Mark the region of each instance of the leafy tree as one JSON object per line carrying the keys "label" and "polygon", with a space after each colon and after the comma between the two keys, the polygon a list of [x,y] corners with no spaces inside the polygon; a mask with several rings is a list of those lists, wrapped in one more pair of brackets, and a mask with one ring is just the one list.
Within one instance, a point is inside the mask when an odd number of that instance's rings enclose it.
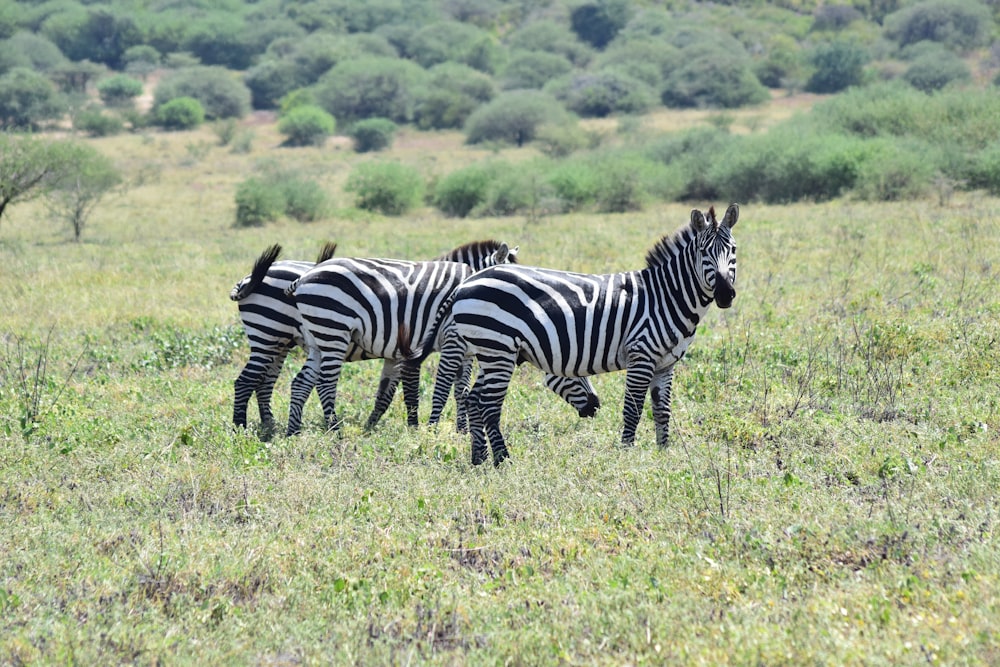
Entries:
{"label": "leafy tree", "polygon": [[590,44],[598,49],[602,49],[613,40],[618,33],[627,23],[630,17],[629,4],[626,0],[593,0],[583,2],[575,6],[570,13],[570,21],[573,30],[581,40]]}
{"label": "leafy tree", "polygon": [[52,80],[56,82],[65,93],[75,93],[85,95],[90,83],[106,73],[105,67],[87,60],[81,61],[67,61],[55,67],[49,74]]}
{"label": "leafy tree", "polygon": [[573,67],[572,63],[563,55],[541,51],[523,51],[513,55],[504,70],[501,81],[502,87],[509,90],[514,89],[541,89],[547,82],[569,73]]}
{"label": "leafy tree", "polygon": [[116,107],[131,106],[135,98],[142,94],[143,86],[141,82],[125,74],[117,74],[98,82],[97,87],[100,96],[105,105]]}
{"label": "leafy tree", "polygon": [[321,146],[334,131],[336,126],[334,117],[319,107],[311,105],[301,105],[294,108],[281,118],[278,127],[279,132],[286,136],[285,145],[290,146]]}
{"label": "leafy tree", "polygon": [[283,188],[272,179],[252,177],[242,182],[238,187],[235,195],[236,207],[236,225],[241,227],[252,226],[257,226],[270,221],[276,220],[283,214],[286,204]]}
{"label": "leafy tree", "polygon": [[28,136],[0,132],[0,222],[8,206],[29,201],[45,194],[55,179],[65,167],[64,153],[66,142],[60,141],[51,141]]}
{"label": "leafy tree", "polygon": [[360,153],[364,152],[379,151],[389,148],[392,144],[397,127],[391,120],[380,118],[373,118],[360,121],[352,126],[349,133],[354,142],[354,150]]}
{"label": "leafy tree", "polygon": [[[412,35],[407,46],[408,56],[426,68],[445,62],[458,62],[489,73],[494,72],[499,58],[499,48],[485,32],[471,25],[454,21],[443,21],[424,26]],[[491,44],[493,53],[489,53]]]}
{"label": "leafy tree", "polygon": [[158,124],[168,130],[188,130],[199,126],[205,119],[205,113],[200,102],[192,97],[178,97],[172,99],[156,108],[155,114]]}
{"label": "leafy tree", "polygon": [[413,117],[418,96],[426,80],[427,72],[415,64],[406,60],[378,57],[367,57],[340,63],[323,76],[315,88],[315,95],[320,105],[342,122],[349,123],[366,118],[383,117],[399,123],[409,122]]}
{"label": "leafy tree", "polygon": [[101,107],[95,105],[79,110],[73,117],[73,128],[94,137],[112,136],[123,131],[124,125],[122,118],[116,115],[105,113]]}
{"label": "leafy tree", "polygon": [[154,95],[154,109],[175,98],[182,97],[190,97],[199,101],[207,119],[238,118],[246,115],[250,106],[250,91],[244,84],[235,78],[231,72],[221,67],[196,66],[179,70],[165,77],[156,88]]}
{"label": "leafy tree", "polygon": [[79,241],[85,226],[91,215],[102,199],[122,183],[122,176],[111,160],[89,145],[80,143],[74,143],[67,146],[64,152],[63,168],[51,184],[46,203],[51,213],[56,217],[69,223],[74,235],[74,240]]}
{"label": "leafy tree", "polygon": [[372,162],[361,164],[353,170],[349,176],[345,187],[347,191],[355,194],[355,206],[361,209],[396,216],[404,214],[420,202],[423,190],[423,182],[419,172],[414,168],[393,162]]}
{"label": "leafy tree", "polygon": [[614,68],[644,82],[658,90],[662,87],[664,81],[672,71],[681,66],[682,58],[680,49],[656,39],[645,37],[624,40],[617,40],[595,59],[593,66],[597,69]]}
{"label": "leafy tree", "polygon": [[22,31],[0,42],[0,75],[16,67],[23,67],[41,72],[48,72],[65,63],[67,59],[54,44],[43,36]]}
{"label": "leafy tree", "polygon": [[125,64],[125,72],[138,76],[144,79],[160,65],[161,59],[161,55],[159,51],[152,46],[145,44],[141,44],[127,48],[123,55],[123,60]]}
{"label": "leafy tree", "polygon": [[45,122],[60,117],[66,110],[66,102],[55,88],[51,81],[41,74],[25,68],[16,68],[0,77],[0,129],[35,129]]}
{"label": "leafy tree", "polygon": [[465,127],[467,135],[466,142],[472,144],[488,141],[502,141],[521,146],[533,140],[539,127],[546,124],[565,124],[570,122],[569,113],[550,95],[537,91],[512,91],[500,95],[492,101],[476,110],[469,118]]}
{"label": "leafy tree", "polygon": [[828,44],[822,45],[813,52],[811,60],[815,70],[805,86],[808,91],[818,93],[835,93],[862,82],[864,65],[869,61],[868,53],[852,39],[838,39]]}
{"label": "leafy tree", "polygon": [[59,47],[63,54],[75,61],[88,60],[105,65],[113,69],[122,69],[124,65],[123,56],[128,48],[142,43],[144,37],[136,21],[130,14],[103,6],[95,6],[83,11],[69,11],[53,15],[43,23],[41,32]]}
{"label": "leafy tree", "polygon": [[563,102],[568,109],[584,117],[604,117],[614,113],[624,113],[639,114],[647,112],[657,104],[656,93],[649,85],[623,72],[612,68],[595,72],[582,72],[550,84],[544,89]]}
{"label": "leafy tree", "polygon": [[245,70],[251,65],[253,59],[263,48],[259,48],[251,41],[245,21],[238,15],[220,12],[193,24],[187,33],[184,43],[184,49],[192,53],[205,65],[216,65],[235,70]]}
{"label": "leafy tree", "polygon": [[887,16],[884,23],[884,33],[886,37],[896,42],[902,47],[926,40],[938,42],[958,51],[967,52],[987,44],[993,32],[994,22],[989,8],[975,1],[963,0],[926,0],[909,5]]}
{"label": "leafy tree", "polygon": [[936,53],[932,52],[918,57],[912,61],[904,73],[902,78],[915,88],[927,93],[939,90],[952,82],[966,82],[972,79],[971,73],[965,62],[958,56],[948,51],[940,51]]}
{"label": "leafy tree", "polygon": [[493,164],[474,164],[467,167],[451,172],[438,181],[434,191],[433,202],[435,206],[447,216],[466,218],[476,207],[486,202],[490,184],[494,178],[495,170]]}
{"label": "leafy tree", "polygon": [[532,22],[513,32],[508,41],[508,46],[511,51],[519,50],[524,51],[541,51],[559,54],[565,57],[576,66],[583,66],[589,61],[592,55],[592,51],[587,45],[583,44],[571,30],[555,22],[546,20]]}
{"label": "leafy tree", "polygon": [[769,43],[765,57],[755,65],[754,70],[761,83],[770,88],[778,88],[802,83],[804,61],[798,44],[796,40],[786,35],[777,35]]}
{"label": "leafy tree", "polygon": [[23,10],[17,3],[11,2],[6,2],[0,5],[0,40],[6,39],[15,34],[22,22]]}
{"label": "leafy tree", "polygon": [[300,76],[300,71],[294,62],[288,59],[267,60],[251,68],[243,77],[243,82],[251,92],[251,102],[254,109],[273,109],[278,107],[282,98],[289,93],[305,84],[304,77]]}
{"label": "leafy tree", "polygon": [[450,62],[437,65],[428,71],[429,81],[419,92],[414,117],[418,126],[424,129],[441,129],[462,127],[468,117],[477,107],[493,98],[496,93],[495,85],[490,77],[465,65]]}
{"label": "leafy tree", "polygon": [[732,108],[759,103],[768,99],[769,94],[751,70],[745,54],[726,50],[693,47],[681,50],[687,60],[680,67],[673,71],[667,80],[661,97],[664,104],[670,107],[713,107]]}

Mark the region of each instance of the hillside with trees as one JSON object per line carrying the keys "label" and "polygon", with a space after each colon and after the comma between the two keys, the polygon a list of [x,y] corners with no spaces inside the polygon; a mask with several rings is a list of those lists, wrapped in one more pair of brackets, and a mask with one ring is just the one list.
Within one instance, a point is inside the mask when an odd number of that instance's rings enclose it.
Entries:
{"label": "hillside with trees", "polygon": [[[495,174],[461,203],[448,202],[447,183],[477,179],[460,174],[428,188],[429,201],[451,214],[498,215],[522,212],[544,200],[552,211],[635,209],[650,199],[718,198],[777,202],[834,197],[849,192],[871,199],[897,199],[944,187],[1000,189],[1000,126],[995,119],[1000,48],[995,38],[999,4],[973,0],[867,1],[839,4],[792,0],[776,3],[629,2],[625,0],[552,0],[543,3],[499,0],[340,0],[240,2],[17,2],[2,0],[0,7],[0,129],[11,132],[69,128],[85,136],[190,129],[207,122],[232,125],[257,110],[278,114],[286,146],[320,146],[335,132],[352,138],[359,152],[390,148],[396,128],[462,131],[468,145],[537,146],[545,157],[512,175],[502,160],[485,168]],[[694,133],[608,143],[580,126],[580,119],[633,118],[664,109],[719,109],[721,121]],[[724,113],[802,91],[835,96],[810,116],[749,137],[734,135],[726,126]],[[593,173],[616,174],[625,192],[600,193]],[[734,157],[729,165],[709,168],[698,157],[707,147]]]}

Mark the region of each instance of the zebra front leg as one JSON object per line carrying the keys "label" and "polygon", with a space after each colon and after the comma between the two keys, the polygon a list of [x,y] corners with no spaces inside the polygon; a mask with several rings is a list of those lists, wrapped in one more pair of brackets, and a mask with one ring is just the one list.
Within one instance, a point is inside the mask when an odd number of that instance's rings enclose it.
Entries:
{"label": "zebra front leg", "polygon": [[308,352],[306,362],[293,379],[291,387],[288,426],[286,430],[287,437],[300,433],[303,408],[313,388],[317,385],[320,369],[320,352],[314,348],[307,348]]}
{"label": "zebra front leg", "polygon": [[406,408],[407,416],[407,425],[410,427],[417,427],[419,423],[418,421],[419,409],[419,392],[420,370],[420,366],[403,365],[401,372],[401,379],[403,390],[404,403]]}
{"label": "zebra front leg", "polygon": [[386,358],[384,362],[378,390],[374,407],[366,422],[365,429],[372,430],[390,406],[395,394],[400,377],[399,366],[395,361]]}
{"label": "zebra front leg", "polygon": [[[480,360],[480,375],[476,385],[479,389],[475,398],[471,403],[476,405],[479,416],[492,450],[494,466],[498,467],[509,455],[500,427],[500,420],[503,404],[515,366],[514,359],[498,359],[485,363]],[[485,460],[485,450],[481,458]]]}
{"label": "zebra front leg", "polygon": [[600,400],[588,378],[571,378],[546,373],[544,384],[552,391],[577,410],[579,417],[588,418],[594,417],[601,404]]}
{"label": "zebra front leg", "polygon": [[638,425],[653,374],[653,363],[645,359],[637,359],[628,363],[624,401],[622,444],[629,447],[634,444]]}
{"label": "zebra front leg", "polygon": [[328,430],[339,431],[340,423],[335,408],[339,378],[350,342],[350,332],[345,330],[339,335],[331,335],[321,340],[318,345],[320,355],[318,392]]}
{"label": "zebra front leg", "polygon": [[664,449],[669,443],[669,424],[671,416],[671,402],[673,371],[673,366],[654,374],[650,391],[654,419],[656,430],[657,445]]}

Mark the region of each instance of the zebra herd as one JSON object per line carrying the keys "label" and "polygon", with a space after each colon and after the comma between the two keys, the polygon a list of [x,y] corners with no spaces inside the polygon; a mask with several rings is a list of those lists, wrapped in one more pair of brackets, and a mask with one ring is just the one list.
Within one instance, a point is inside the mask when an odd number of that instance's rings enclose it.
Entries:
{"label": "zebra herd", "polygon": [[[417,425],[419,366],[433,351],[440,351],[430,422],[437,423],[449,395],[454,393],[459,430],[471,431],[473,465],[485,462],[490,446],[495,466],[509,456],[500,426],[501,409],[514,368],[527,361],[547,373],[545,384],[585,417],[593,416],[601,405],[588,376],[618,370],[627,370],[622,443],[632,445],[647,392],[651,397],[658,445],[668,443],[673,366],[683,357],[712,301],[727,309],[735,299],[736,245],[731,232],[739,216],[739,206],[731,204],[720,222],[711,207],[706,214],[693,209],[688,225],[658,241],[647,255],[646,269],[605,275],[582,274],[517,265],[517,249],[496,241],[471,242],[431,261],[416,262],[391,259],[334,258],[335,244],[324,246],[316,263],[277,260],[281,247],[272,245],[258,258],[251,272],[232,289],[251,348],[250,358],[235,383],[233,422],[245,427],[248,401],[255,392],[263,427],[274,425],[269,398],[288,352],[298,344],[307,350],[307,360],[293,380],[287,434],[300,431],[302,408],[313,388],[317,388],[327,425],[334,430],[341,426],[336,411],[337,388],[343,362],[380,358],[385,360],[374,407],[365,427],[374,427],[390,404],[398,385],[402,384],[409,425]],[[473,358],[478,363],[478,376],[470,390]]]}

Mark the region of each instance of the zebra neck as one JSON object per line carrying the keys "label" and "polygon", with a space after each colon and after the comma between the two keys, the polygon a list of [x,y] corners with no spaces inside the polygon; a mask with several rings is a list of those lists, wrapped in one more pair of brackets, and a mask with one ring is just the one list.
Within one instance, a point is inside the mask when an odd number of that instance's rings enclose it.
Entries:
{"label": "zebra neck", "polygon": [[[713,295],[706,290],[698,276],[699,267],[693,242],[666,261],[643,270],[646,285],[651,299],[663,301],[669,300],[672,306],[666,310],[673,315],[672,319],[683,320],[684,328],[694,334],[694,329],[707,312],[713,300]],[[675,321],[674,325],[681,325],[682,321]]]}

